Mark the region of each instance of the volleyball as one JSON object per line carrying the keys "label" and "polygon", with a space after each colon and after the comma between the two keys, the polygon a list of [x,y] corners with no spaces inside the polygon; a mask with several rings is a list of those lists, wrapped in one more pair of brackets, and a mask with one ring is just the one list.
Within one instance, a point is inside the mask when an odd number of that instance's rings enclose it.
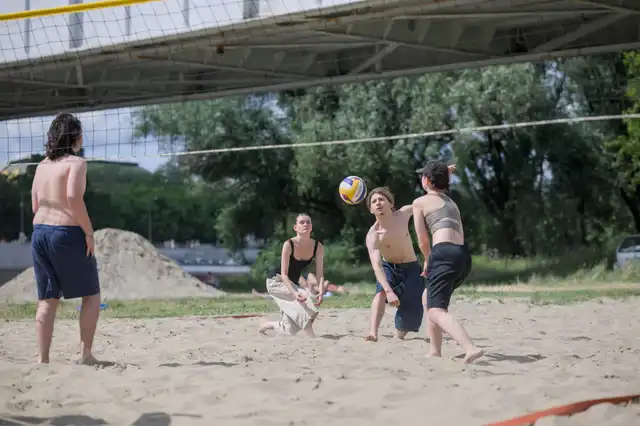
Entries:
{"label": "volleyball", "polygon": [[364,180],[359,177],[355,176],[348,176],[342,180],[339,186],[339,194],[342,200],[346,203],[351,205],[355,205],[361,203],[365,198],[367,194],[367,188]]}

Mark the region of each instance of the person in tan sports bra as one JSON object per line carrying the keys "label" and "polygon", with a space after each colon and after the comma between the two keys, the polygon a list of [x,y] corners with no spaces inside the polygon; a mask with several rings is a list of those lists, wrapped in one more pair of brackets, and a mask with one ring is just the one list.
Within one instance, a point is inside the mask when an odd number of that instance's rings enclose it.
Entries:
{"label": "person in tan sports bra", "polygon": [[[424,167],[416,171],[422,174],[422,185],[427,194],[413,201],[413,213],[414,223],[420,249],[425,259],[423,273],[427,281],[426,289],[423,295],[423,300],[427,313],[427,329],[430,339],[430,356],[441,357],[442,333],[444,330],[465,349],[464,363],[470,363],[483,355],[483,351],[475,345],[460,322],[448,312],[451,297],[455,289],[461,285],[471,270],[471,256],[464,242],[464,232],[459,210],[455,202],[445,194],[449,187],[450,167],[439,161],[429,161]],[[431,234],[432,247],[429,242],[429,233]]]}

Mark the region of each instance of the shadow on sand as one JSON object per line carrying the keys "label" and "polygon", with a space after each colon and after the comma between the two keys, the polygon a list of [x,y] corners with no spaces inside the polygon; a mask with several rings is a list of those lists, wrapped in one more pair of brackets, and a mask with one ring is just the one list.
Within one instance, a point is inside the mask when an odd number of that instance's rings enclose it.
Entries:
{"label": "shadow on sand", "polygon": [[[60,426],[90,426],[111,425],[102,418],[96,418],[86,415],[63,415],[52,417],[14,416],[0,415],[0,426],[30,426],[37,425]],[[172,415],[162,412],[143,413],[138,419],[133,422],[130,426],[171,426],[172,422]],[[174,416],[197,418],[203,417],[199,415],[174,414]]]}

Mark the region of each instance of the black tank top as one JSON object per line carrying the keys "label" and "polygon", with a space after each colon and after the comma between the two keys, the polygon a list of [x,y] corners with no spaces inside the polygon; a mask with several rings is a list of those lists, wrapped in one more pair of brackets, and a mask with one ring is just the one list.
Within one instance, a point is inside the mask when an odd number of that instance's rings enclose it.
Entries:
{"label": "black tank top", "polygon": [[[293,241],[290,239],[286,241],[288,241],[291,247],[291,252],[289,260],[289,265],[288,269],[287,274],[289,278],[293,283],[297,284],[304,269],[311,264],[316,255],[318,244],[317,239],[315,242],[313,254],[310,259],[303,260],[299,260],[294,257],[294,252],[295,250]],[[269,275],[273,277],[280,272],[280,268],[274,268]]]}

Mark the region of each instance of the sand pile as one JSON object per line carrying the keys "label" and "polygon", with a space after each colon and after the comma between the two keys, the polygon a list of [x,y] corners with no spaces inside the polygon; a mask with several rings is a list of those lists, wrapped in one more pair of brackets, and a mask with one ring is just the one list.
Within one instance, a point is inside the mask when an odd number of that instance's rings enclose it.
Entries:
{"label": "sand pile", "polygon": [[[95,232],[96,251],[103,299],[120,300],[181,298],[192,297],[218,297],[225,293],[205,284],[182,270],[177,263],[158,252],[150,242],[136,233],[106,228]],[[36,296],[33,268],[29,268],[0,288],[0,301],[34,301]]]}

